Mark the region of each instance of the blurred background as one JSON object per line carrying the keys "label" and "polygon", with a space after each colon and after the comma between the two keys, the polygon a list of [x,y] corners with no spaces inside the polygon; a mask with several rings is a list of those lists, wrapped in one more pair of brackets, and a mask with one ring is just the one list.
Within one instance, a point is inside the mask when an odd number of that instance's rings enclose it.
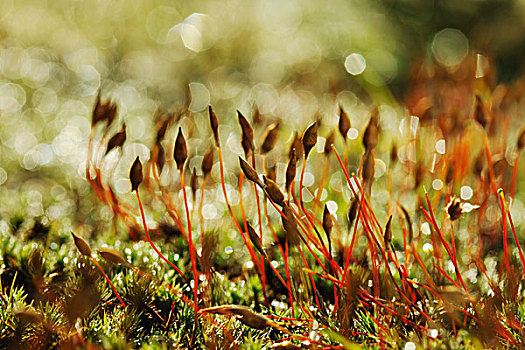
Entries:
{"label": "blurred background", "polygon": [[[416,63],[435,62],[453,71],[471,53],[483,53],[497,64],[499,81],[509,82],[522,73],[525,47],[525,2],[506,0],[422,1],[364,0],[323,2],[314,0],[292,1],[265,0],[253,1],[230,0],[222,1],[98,0],[1,0],[0,5],[0,195],[3,214],[21,209],[23,215],[44,216],[51,220],[71,213],[82,206],[82,199],[89,190],[87,182],[83,179],[92,112],[97,93],[117,103],[119,121],[127,124],[127,140],[114,180],[116,191],[122,194],[130,191],[126,174],[136,154],[147,160],[153,140],[154,113],[159,109],[167,111],[180,107],[187,95],[190,102],[189,109],[198,123],[195,135],[209,136],[206,109],[210,103],[214,106],[222,123],[234,125],[236,108],[250,116],[256,106],[262,114],[282,118],[290,129],[301,130],[320,113],[328,116],[327,123],[335,125],[338,102],[347,109],[356,128],[362,128],[361,116],[371,103],[396,106],[394,100],[402,100],[409,83],[410,68]],[[226,140],[233,129],[238,135],[237,125],[222,130]],[[386,111],[400,120],[402,108]],[[239,145],[234,144],[228,151],[241,153]],[[195,140],[193,149],[201,147]]]}

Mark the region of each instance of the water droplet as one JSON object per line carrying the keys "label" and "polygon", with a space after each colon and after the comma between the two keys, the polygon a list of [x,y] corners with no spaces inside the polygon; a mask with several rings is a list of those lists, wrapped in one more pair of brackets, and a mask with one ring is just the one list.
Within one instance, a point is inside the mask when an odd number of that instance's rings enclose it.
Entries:
{"label": "water droplet", "polygon": [[404,349],[407,350],[414,350],[416,349],[416,345],[412,342],[407,342],[405,345]]}
{"label": "water droplet", "polygon": [[423,246],[423,251],[427,253],[431,252],[433,251],[433,247],[431,243],[425,243]]}
{"label": "water droplet", "polygon": [[438,140],[435,145],[436,152],[440,154],[445,154],[446,148],[446,141],[443,139],[439,140]]}
{"label": "water droplet", "polygon": [[469,186],[462,186],[460,190],[460,195],[461,199],[466,200],[467,200],[471,199],[473,195],[473,191],[471,187]]}
{"label": "water droplet", "polygon": [[436,180],[433,180],[432,184],[432,188],[436,190],[441,190],[443,187],[443,181],[439,179],[434,179]]}
{"label": "water droplet", "polygon": [[430,235],[431,233],[430,227],[429,223],[426,223],[426,222],[421,225],[421,232],[425,235]]}
{"label": "water droplet", "polygon": [[230,255],[231,254],[235,251],[234,250],[231,246],[226,246],[224,250],[226,254]]}
{"label": "water droplet", "polygon": [[0,168],[0,185],[4,184],[6,182],[7,178],[7,172],[2,168]]}
{"label": "water droplet", "polygon": [[346,57],[344,66],[348,73],[352,75],[358,75],[362,73],[363,73],[366,68],[366,62],[365,58],[361,55],[357,53],[353,53]]}
{"label": "water droplet", "polygon": [[309,172],[305,172],[303,180],[303,186],[308,187],[313,185],[315,180],[313,174]]}
{"label": "water droplet", "polygon": [[476,57],[476,68],[475,77],[478,78],[484,77],[489,67],[489,63],[488,58],[481,54],[477,54]]}
{"label": "water droplet", "polygon": [[358,130],[354,128],[350,128],[347,133],[347,137],[351,140],[355,140],[359,136],[359,132]]}
{"label": "water droplet", "polygon": [[468,54],[469,45],[467,37],[459,30],[451,28],[445,28],[436,34],[431,45],[432,52],[436,60],[440,63],[446,66],[451,67],[458,65]]}
{"label": "water droplet", "polygon": [[327,207],[330,212],[330,213],[334,213],[338,210],[338,206],[336,202],[334,201],[330,201],[326,202]]}

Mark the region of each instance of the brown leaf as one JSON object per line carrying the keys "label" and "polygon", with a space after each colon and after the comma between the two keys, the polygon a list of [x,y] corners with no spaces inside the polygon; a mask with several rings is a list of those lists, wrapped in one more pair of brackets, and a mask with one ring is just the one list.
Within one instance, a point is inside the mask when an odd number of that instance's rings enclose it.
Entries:
{"label": "brown leaf", "polygon": [[351,201],[350,207],[347,215],[348,225],[349,228],[352,227],[354,221],[357,215],[358,206],[359,202],[357,197],[353,197],[353,198]]}
{"label": "brown leaf", "polygon": [[202,309],[198,312],[215,313],[215,314],[228,315],[236,315],[238,320],[248,326],[252,328],[259,329],[264,329],[270,326],[276,326],[276,323],[267,318],[266,316],[259,314],[244,306],[236,305],[221,305],[223,306],[209,307],[211,308]]}
{"label": "brown leaf", "polygon": [[329,248],[330,256],[332,251],[331,233],[333,226],[333,221],[332,216],[329,210],[328,209],[326,204],[325,203],[323,214],[323,220],[322,225],[327,237]]}
{"label": "brown leaf", "polygon": [[139,184],[143,181],[142,164],[139,158],[139,156],[137,156],[130,170],[130,175],[129,175],[132,187],[131,192],[138,190]]}
{"label": "brown leaf", "polygon": [[88,243],[82,238],[76,235],[75,233],[71,232],[72,235],[76,246],[80,253],[88,257],[91,257],[91,249]]}
{"label": "brown leaf", "polygon": [[278,140],[279,132],[279,123],[272,123],[266,130],[263,136],[263,143],[261,147],[261,154],[265,154],[271,151],[275,146]]}
{"label": "brown leaf", "polygon": [[304,149],[305,154],[304,156],[306,160],[311,150],[315,145],[317,141],[317,122],[314,122],[307,128],[303,134],[302,138],[302,142]]}
{"label": "brown leaf", "polygon": [[100,96],[100,90],[97,96],[97,100],[96,98],[95,104],[92,115],[92,127],[96,125],[98,123],[105,119],[105,116],[103,110],[103,105]]}
{"label": "brown leaf", "polygon": [[375,153],[376,152],[373,151],[369,152],[365,152],[362,172],[363,178],[366,183],[370,183],[373,182],[374,175],[375,171]]}
{"label": "brown leaf", "polygon": [[156,138],[156,143],[159,144],[160,144],[160,142],[164,137],[168,127],[171,121],[171,117],[167,117],[162,121],[158,127]]}
{"label": "brown leaf", "polygon": [[378,142],[379,132],[379,128],[377,119],[378,118],[374,115],[373,114],[364,132],[362,141],[366,151],[370,151],[374,149],[376,146]]}
{"label": "brown leaf", "polygon": [[214,111],[211,105],[209,105],[208,109],[209,113],[210,123],[212,131],[213,132],[216,145],[216,146],[220,146],[220,143],[218,129],[218,120]]}
{"label": "brown leaf", "polygon": [[128,265],[128,263],[122,254],[122,253],[116,250],[107,248],[103,248],[98,251],[98,254],[105,260],[110,263],[115,264]]}
{"label": "brown leaf", "polygon": [[338,127],[341,134],[343,138],[346,141],[348,131],[351,127],[351,123],[349,118],[345,111],[343,109],[341,105],[340,107],[340,111]]}
{"label": "brown leaf", "polygon": [[293,343],[289,341],[284,341],[282,342],[273,344],[270,348],[272,350],[298,350],[302,349],[302,347]]}
{"label": "brown leaf", "polygon": [[322,224],[323,228],[326,233],[329,238],[333,227],[333,221],[332,216],[329,210],[328,209],[326,204],[325,203],[323,214],[323,220]]}
{"label": "brown leaf", "polygon": [[247,119],[243,116],[241,112],[237,110],[239,125],[240,123],[242,134],[241,143],[246,157],[248,157],[254,149],[254,135],[253,130]]}
{"label": "brown leaf", "polygon": [[296,176],[297,166],[297,161],[296,152],[295,148],[292,150],[286,170],[285,178],[286,182],[285,181],[286,191],[288,193],[290,193],[290,188],[292,183]]}
{"label": "brown leaf", "polygon": [[262,188],[264,188],[265,187],[259,178],[259,177],[256,171],[245,161],[240,157],[239,158],[240,166],[245,176],[251,181],[257,184]]}
{"label": "brown leaf", "polygon": [[110,139],[108,142],[107,148],[105,153],[106,155],[113,149],[117,147],[121,147],[125,141],[126,139],[126,128],[125,124],[123,124],[122,129],[112,137]]}
{"label": "brown leaf", "polygon": [[390,156],[390,160],[392,164],[396,162],[398,158],[398,155],[397,146],[394,144],[391,149]]}
{"label": "brown leaf", "polygon": [[44,318],[41,314],[34,311],[28,310],[22,310],[20,311],[15,311],[14,314],[17,317],[22,321],[26,323],[36,325],[40,324],[44,322]]}
{"label": "brown leaf", "polygon": [[420,162],[418,162],[415,169],[415,187],[417,188],[423,181],[427,172],[427,170],[425,166]]}
{"label": "brown leaf", "polygon": [[388,248],[392,239],[392,230],[391,226],[392,218],[394,216],[390,215],[384,230],[384,235],[383,233],[385,247],[388,251]]}
{"label": "brown leaf", "polygon": [[97,97],[96,103],[93,111],[92,118],[92,127],[98,123],[103,121],[107,121],[107,126],[109,127],[115,119],[117,110],[117,106],[109,101],[102,102],[100,98],[100,93]]}
{"label": "brown leaf", "polygon": [[295,132],[294,137],[291,144],[288,157],[290,158],[292,153],[294,150],[295,148],[296,158],[297,159],[301,159],[303,156],[303,146],[299,136],[298,132]]}
{"label": "brown leaf", "polygon": [[282,209],[284,216],[281,216],[281,220],[284,228],[287,234],[287,239],[291,246],[299,245],[300,239],[300,234],[297,227],[297,224],[294,218],[293,214],[288,205],[284,205]]}
{"label": "brown leaf", "polygon": [[484,128],[486,128],[488,124],[489,124],[491,120],[491,116],[490,112],[487,107],[484,103],[479,95],[475,95],[475,106],[474,119]]}
{"label": "brown leaf", "polygon": [[163,147],[160,144],[156,146],[157,148],[157,153],[156,162],[159,168],[159,173],[161,173],[165,164],[165,159],[166,155]]}
{"label": "brown leaf", "polygon": [[259,235],[258,235],[253,227],[248,223],[247,224],[247,225],[249,237],[252,243],[255,247],[262,255],[266,257],[267,256],[265,251],[261,243],[261,239]]}
{"label": "brown leaf", "polygon": [[177,135],[174,148],[174,158],[176,162],[178,170],[182,172],[184,165],[187,158],[187,148],[185,139],[180,126],[179,128],[178,135]]}
{"label": "brown leaf", "polygon": [[461,204],[461,202],[458,197],[453,196],[450,201],[446,207],[447,212],[451,221],[454,221],[458,219],[462,216],[463,212]]}
{"label": "brown leaf", "polygon": [[332,147],[331,146],[333,145],[335,138],[335,133],[333,132],[331,132],[328,136],[325,141],[324,152],[327,157],[332,151]]}
{"label": "brown leaf", "polygon": [[275,182],[276,180],[276,175],[277,177],[276,170],[276,166],[275,164],[272,166],[268,166],[266,169],[266,176],[270,179]]}
{"label": "brown leaf", "polygon": [[196,196],[196,192],[198,187],[198,179],[195,168],[193,168],[192,176],[191,178],[190,185],[192,192],[193,198],[197,197]]}
{"label": "brown leaf", "polygon": [[520,132],[518,137],[517,144],[518,151],[521,151],[525,146],[525,128],[522,128]]}
{"label": "brown leaf", "polygon": [[400,207],[405,217],[406,222],[407,226],[409,232],[408,243],[411,243],[413,238],[413,233],[412,222],[409,214],[405,207],[401,206]]}
{"label": "brown leaf", "polygon": [[212,147],[209,147],[207,152],[205,154],[202,161],[201,168],[201,169],[205,178],[211,171],[213,166],[214,158],[214,151]]}
{"label": "brown leaf", "polygon": [[263,176],[264,182],[266,186],[265,190],[268,196],[274,203],[279,205],[282,206],[284,205],[284,196],[279,187],[275,182],[264,175]]}
{"label": "brown leaf", "polygon": [[503,156],[495,156],[493,159],[493,164],[494,174],[497,176],[504,174],[509,165],[505,157]]}

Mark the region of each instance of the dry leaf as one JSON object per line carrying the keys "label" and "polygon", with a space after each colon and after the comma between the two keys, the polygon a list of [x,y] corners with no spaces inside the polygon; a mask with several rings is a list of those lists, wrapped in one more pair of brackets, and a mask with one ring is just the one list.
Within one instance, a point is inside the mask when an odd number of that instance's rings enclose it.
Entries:
{"label": "dry leaf", "polygon": [[143,181],[142,164],[139,158],[139,156],[137,156],[130,170],[130,175],[129,175],[132,187],[131,192],[138,190],[139,184]]}
{"label": "dry leaf", "polygon": [[178,170],[182,171],[185,162],[187,158],[187,148],[185,139],[180,126],[179,128],[178,135],[177,135],[174,148],[174,158],[176,162]]}
{"label": "dry leaf", "polygon": [[75,233],[71,232],[72,235],[74,239],[74,242],[76,246],[80,253],[88,257],[92,257],[91,249],[88,243],[82,238],[76,235]]}

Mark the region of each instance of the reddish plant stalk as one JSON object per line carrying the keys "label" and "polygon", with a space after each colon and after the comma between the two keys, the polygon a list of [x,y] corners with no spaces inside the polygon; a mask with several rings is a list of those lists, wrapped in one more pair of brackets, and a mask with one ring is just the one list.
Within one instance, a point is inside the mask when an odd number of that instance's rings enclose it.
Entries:
{"label": "reddish plant stalk", "polygon": [[180,215],[176,209],[171,199],[171,198],[165,190],[161,185],[160,174],[158,173],[158,169],[155,165],[153,173],[153,175],[158,185],[161,192],[161,196],[160,197],[162,201],[168,210],[168,214],[174,221],[177,227],[186,240],[187,239],[187,235],[184,228]]}
{"label": "reddish plant stalk", "polygon": [[204,222],[204,218],[202,214],[203,203],[204,197],[204,193],[206,185],[206,177],[204,177],[200,188],[201,194],[199,202],[198,214],[200,223],[201,235],[201,248],[204,248],[204,239],[205,233]]}
{"label": "reddish plant stalk", "polygon": [[313,212],[317,208],[320,203],[320,199],[322,195],[323,190],[326,183],[329,172],[330,161],[330,157],[328,156],[326,160],[322,175],[319,184],[315,198],[313,202]]}
{"label": "reddish plant stalk", "polygon": [[[266,290],[266,280],[264,272],[264,258],[261,253],[261,260],[253,261],[255,266],[259,266],[259,276],[261,283],[263,294],[265,306],[268,306],[268,302]],[[245,232],[248,232],[248,223],[246,215],[244,208],[242,196],[242,190],[244,175],[242,171],[239,176],[239,182],[238,186],[239,196],[239,205],[243,221],[243,224],[245,228]],[[261,236],[262,234],[262,228],[261,230]],[[254,189],[257,191],[257,188]],[[261,244],[262,247],[262,241]]]}
{"label": "reddish plant stalk", "polygon": [[490,180],[491,187],[493,192],[497,195],[497,190],[495,182],[495,177],[492,159],[488,143],[488,139],[486,133],[485,135],[484,141],[485,145],[485,148],[484,148],[488,163],[488,165]]}
{"label": "reddish plant stalk", "polygon": [[138,190],[135,191],[135,192],[137,196],[143,224],[145,233],[148,241],[157,254],[169,265],[174,269],[183,277],[187,284],[189,282],[185,275],[180,270],[180,269],[165,257],[162,254],[157,248],[154,244],[150,237],[147,227],[143,208]]}
{"label": "reddish plant stalk", "polygon": [[221,181],[221,185],[225,201],[231,217],[244,242],[244,243],[248,250],[250,254],[251,258],[254,263],[258,265],[256,255],[253,248],[249,243],[233,212],[233,210],[229,202],[225,185],[224,172],[224,168],[222,152],[221,146],[218,145],[217,147],[219,158],[220,171]]}
{"label": "reddish plant stalk", "polygon": [[196,266],[196,253],[195,248],[193,243],[192,234],[191,219],[188,204],[186,191],[185,186],[183,170],[181,168],[179,171],[180,176],[180,180],[183,193],[186,215],[187,217],[188,237],[190,256],[194,278],[194,313],[195,325],[198,321],[197,319],[198,305],[198,276]]}
{"label": "reddish plant stalk", "polygon": [[[253,184],[257,208],[258,220],[259,226],[260,242],[263,247],[263,239],[262,222],[262,218],[260,206],[259,197],[257,186],[254,182]],[[261,268],[261,280],[264,298],[265,306],[268,307],[268,302],[266,290],[266,277],[264,263],[264,258],[261,254],[260,260]],[[255,171],[256,169],[255,154],[252,151],[252,166]],[[292,305],[293,307],[293,301],[291,301]]]}
{"label": "reddish plant stalk", "polygon": [[[498,191],[502,206],[502,210],[504,210],[503,215],[503,220],[505,221],[505,212],[506,210],[507,214],[511,227],[512,232],[517,245],[520,258],[522,264],[522,268],[525,275],[525,259],[522,248],[519,242],[515,229],[513,221],[511,216],[510,211],[504,199],[504,194],[502,189],[498,190]],[[506,227],[505,223],[504,224]]]}
{"label": "reddish plant stalk", "polygon": [[303,183],[306,164],[307,159],[306,157],[302,165],[302,167],[300,181],[299,192],[300,206],[312,228],[313,228],[316,233],[322,248],[321,251],[325,257],[329,258],[329,254],[327,249],[322,239],[320,234],[315,226],[311,217],[304,206],[303,197]]}
{"label": "reddish plant stalk", "polygon": [[[456,258],[451,251],[438,226],[434,216],[428,193],[425,193],[426,198],[429,209],[429,213],[423,208],[421,208],[424,214],[427,218],[431,222],[433,226],[448,254],[455,268],[456,277],[465,291],[468,292],[468,291],[462,277],[458,267]],[[430,211],[430,216],[429,214]]]}
{"label": "reddish plant stalk", "polygon": [[106,280],[113,290],[113,291],[117,297],[124,309],[125,307],[126,309],[126,305],[121,298],[115,287],[112,283],[111,281],[100,265],[93,256],[90,256],[91,259],[101,272],[105,278]]}
{"label": "reddish plant stalk", "polygon": [[267,208],[267,203],[264,199],[264,211],[268,226],[273,236],[275,242],[277,242],[283,258],[285,266],[285,275],[287,279],[287,283],[286,283],[289,295],[290,300],[290,304],[292,308],[292,314],[294,314],[294,305],[293,292],[291,286],[291,278],[289,269],[288,258],[288,243],[287,241],[284,249],[281,243],[280,243],[276,233],[272,225]]}
{"label": "reddish plant stalk", "polygon": [[[309,272],[309,275],[314,292],[316,303],[318,308],[321,309],[317,294],[317,290],[314,279],[313,278],[312,273]],[[310,269],[306,259],[301,248],[299,247],[299,251],[303,261],[307,269]]]}
{"label": "reddish plant stalk", "polygon": [[285,272],[287,280],[289,297],[290,299],[290,303],[292,311],[292,315],[295,316],[294,303],[294,302],[291,283],[291,278],[290,274],[288,261],[289,247],[288,240],[286,240],[285,245],[285,251],[283,257],[285,265]]}
{"label": "reddish plant stalk", "polygon": [[507,234],[507,226],[505,214],[504,202],[502,197],[498,195],[500,202],[500,204],[502,212],[502,222],[503,234],[502,241],[503,239],[504,260],[504,265],[507,272],[510,276],[510,265],[508,255]]}

